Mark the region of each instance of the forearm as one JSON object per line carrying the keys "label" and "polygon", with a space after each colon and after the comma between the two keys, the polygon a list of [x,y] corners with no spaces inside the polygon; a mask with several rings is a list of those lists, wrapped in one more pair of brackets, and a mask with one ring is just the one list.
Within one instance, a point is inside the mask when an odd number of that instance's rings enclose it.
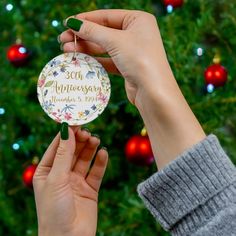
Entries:
{"label": "forearm", "polygon": [[161,169],[170,162],[176,158],[176,156],[203,139],[206,136],[198,121],[191,110],[180,90],[176,81],[168,67],[167,66],[166,71],[154,73],[149,72],[144,75],[150,79],[156,79],[156,83],[153,83],[151,87],[145,86],[138,92],[136,99],[136,105],[144,121],[151,143],[158,168]]}
{"label": "forearm", "polygon": [[236,215],[236,207],[235,203],[236,195],[236,176],[235,167],[224,151],[215,135],[208,135],[207,137],[179,155],[178,158],[164,168],[153,175],[138,186],[138,191],[146,206],[154,216],[161,224],[165,230],[171,231],[172,235],[180,236],[189,235],[234,235],[236,227],[235,217]]}

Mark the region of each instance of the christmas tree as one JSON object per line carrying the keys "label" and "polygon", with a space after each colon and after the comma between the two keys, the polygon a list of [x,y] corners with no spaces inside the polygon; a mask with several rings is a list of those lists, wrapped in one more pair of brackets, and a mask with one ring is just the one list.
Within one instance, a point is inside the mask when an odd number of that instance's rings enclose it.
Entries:
{"label": "christmas tree", "polygon": [[[177,1],[171,0],[160,1],[135,0],[107,1],[109,0],[57,1],[50,0],[46,2],[33,0],[7,1],[3,0],[0,4],[1,39],[0,48],[1,57],[0,78],[0,210],[0,235],[18,236],[23,235],[37,235],[37,222],[33,191],[30,186],[31,174],[34,169],[31,162],[41,157],[60,127],[44,113],[38,102],[36,88],[38,77],[45,64],[54,57],[61,53],[57,41],[57,37],[65,28],[62,23],[67,17],[81,12],[107,8],[117,8],[145,10],[156,15],[170,63],[178,83],[185,97],[207,134],[212,133],[216,134],[234,163],[236,163],[236,104],[236,98],[235,94],[236,82],[234,78],[236,74],[236,45],[235,26],[236,4],[234,0]],[[167,235],[146,209],[137,195],[136,185],[156,171],[155,164],[150,165],[146,162],[142,162],[137,165],[129,160],[136,157],[130,157],[125,148],[126,144],[131,137],[140,133],[144,124],[135,107],[128,102],[124,88],[124,81],[117,76],[111,76],[111,98],[108,106],[102,115],[97,119],[84,126],[101,137],[102,145],[108,148],[110,159],[108,167],[99,196],[99,219],[97,235],[101,236],[106,235],[138,235]],[[24,172],[24,182],[21,178]]]}

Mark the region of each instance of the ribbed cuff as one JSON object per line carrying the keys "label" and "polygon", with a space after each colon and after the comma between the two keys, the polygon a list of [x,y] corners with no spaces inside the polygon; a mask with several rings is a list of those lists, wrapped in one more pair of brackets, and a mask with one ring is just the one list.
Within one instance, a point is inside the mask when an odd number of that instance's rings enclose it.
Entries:
{"label": "ribbed cuff", "polygon": [[184,235],[200,225],[206,219],[217,213],[226,205],[227,201],[232,201],[232,198],[236,196],[236,189],[232,182],[236,182],[236,172],[235,167],[223,150],[216,136],[211,134],[203,140],[184,152],[166,167],[149,178],[138,186],[138,192],[144,203],[154,216],[162,225],[164,229],[174,231],[176,235]]}

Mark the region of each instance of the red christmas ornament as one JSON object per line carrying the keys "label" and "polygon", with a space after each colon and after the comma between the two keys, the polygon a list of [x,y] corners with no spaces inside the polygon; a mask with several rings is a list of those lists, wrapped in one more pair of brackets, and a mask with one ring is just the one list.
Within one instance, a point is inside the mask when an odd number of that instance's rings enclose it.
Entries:
{"label": "red christmas ornament", "polygon": [[134,163],[138,165],[148,165],[152,164],[154,160],[154,156],[152,151],[150,141],[148,137],[148,136],[137,135],[133,135],[128,141],[126,145],[125,150],[126,157],[129,161]]}
{"label": "red christmas ornament", "polygon": [[7,53],[7,57],[10,62],[15,66],[22,66],[26,64],[29,58],[29,52],[25,46],[21,44],[14,44],[8,49]]}
{"label": "red christmas ornament", "polygon": [[22,178],[24,183],[27,187],[32,187],[32,182],[35,171],[37,167],[37,165],[33,164],[29,166],[24,170]]}
{"label": "red christmas ornament", "polygon": [[211,84],[215,86],[215,87],[219,87],[224,85],[226,83],[227,79],[228,72],[227,71],[222,65],[218,64],[214,64],[210,66],[209,66],[205,71],[204,75],[206,84]]}
{"label": "red christmas ornament", "polygon": [[170,5],[174,8],[181,7],[183,5],[184,1],[185,0],[164,0],[164,4],[167,8],[168,5]]}

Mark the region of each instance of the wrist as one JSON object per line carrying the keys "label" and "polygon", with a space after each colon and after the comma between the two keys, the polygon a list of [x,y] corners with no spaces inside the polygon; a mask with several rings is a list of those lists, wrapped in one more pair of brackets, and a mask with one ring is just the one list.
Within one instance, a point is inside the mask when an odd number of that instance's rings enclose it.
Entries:
{"label": "wrist", "polygon": [[151,75],[150,72],[147,78],[155,79],[154,76],[156,77],[156,82],[152,82],[152,86],[145,85],[137,91],[137,95],[135,100],[135,104],[143,119],[149,135],[154,155],[159,169],[162,168],[174,159],[185,150],[200,141],[205,137],[205,133],[191,110],[182,93],[172,73],[168,75],[155,74]]}
{"label": "wrist", "polygon": [[158,61],[158,58],[152,58],[152,60],[146,58],[142,58],[140,62],[139,67],[140,72],[137,76],[136,81],[139,81],[138,87],[135,99],[135,104],[138,109],[139,110],[146,106],[146,102],[148,103],[154,100],[162,102],[162,100],[165,96],[165,91],[171,89],[174,93],[178,88],[178,86],[175,79],[167,59],[163,59]]}
{"label": "wrist", "polygon": [[181,95],[181,92],[176,81],[172,72],[169,68],[168,70],[167,69],[164,73],[157,71],[153,71],[153,72],[150,70],[146,72],[142,73],[143,80],[141,80],[143,84],[140,84],[139,89],[138,87],[135,99],[135,105],[139,111],[141,113],[145,111],[147,108],[150,112],[150,106],[156,105],[154,107],[161,106],[166,103],[166,98],[172,98],[177,95]]}

